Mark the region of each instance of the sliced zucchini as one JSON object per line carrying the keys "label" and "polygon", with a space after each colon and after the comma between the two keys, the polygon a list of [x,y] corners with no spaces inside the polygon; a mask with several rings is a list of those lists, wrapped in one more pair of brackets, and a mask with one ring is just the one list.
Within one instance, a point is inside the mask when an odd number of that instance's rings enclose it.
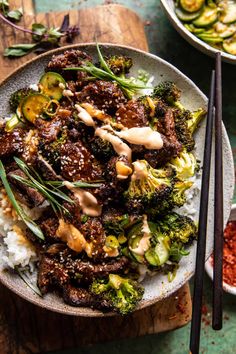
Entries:
{"label": "sliced zucchini", "polygon": [[202,13],[197,19],[193,21],[193,24],[197,27],[206,27],[211,25],[217,21],[218,17],[218,9],[216,8],[211,8],[207,6],[206,5]]}
{"label": "sliced zucchini", "polygon": [[145,252],[145,257],[149,264],[153,266],[160,266],[162,265],[168,260],[169,256],[169,251],[166,245],[163,241],[163,239],[162,237],[158,237],[158,241],[155,247],[156,248],[150,248],[149,250]]}
{"label": "sliced zucchini", "polygon": [[211,33],[213,34],[202,33],[201,34],[197,34],[197,37],[206,42],[211,43],[221,43],[223,42],[223,38],[222,38],[217,34]]}
{"label": "sliced zucchini", "polygon": [[230,28],[228,28],[228,29],[218,35],[222,38],[225,39],[232,37],[236,32],[236,29]]}
{"label": "sliced zucchini", "polygon": [[63,94],[63,91],[66,86],[66,83],[64,79],[60,74],[53,72],[46,72],[41,78],[39,82],[41,91],[42,93],[51,98],[56,100],[60,100]]}
{"label": "sliced zucchini", "polygon": [[50,101],[49,97],[39,93],[38,93],[27,96],[23,101],[21,107],[23,116],[29,121],[34,124],[36,119],[43,113],[45,109],[48,105]]}
{"label": "sliced zucchini", "polygon": [[220,17],[221,22],[223,22],[225,24],[230,24],[236,22],[236,5],[235,1],[228,1],[225,10],[221,16]]}
{"label": "sliced zucchini", "polygon": [[159,260],[158,256],[157,256],[154,248],[150,248],[149,250],[145,252],[145,257],[148,263],[153,266],[159,266]]}
{"label": "sliced zucchini", "polygon": [[132,251],[137,248],[139,244],[139,243],[143,236],[142,234],[132,236],[129,240],[129,249],[132,255],[137,262],[142,264],[143,262],[144,264],[144,257],[142,255],[138,254],[135,252]]}
{"label": "sliced zucchini", "polygon": [[200,10],[196,12],[192,13],[187,12],[183,10],[180,8],[176,8],[175,11],[176,14],[179,19],[184,22],[190,22],[194,20],[199,17],[202,11]]}
{"label": "sliced zucchini", "polygon": [[180,0],[180,5],[184,11],[185,10],[187,12],[192,13],[197,11],[200,10],[205,2],[205,0]]}
{"label": "sliced zucchini", "polygon": [[228,53],[234,55],[236,55],[236,39],[234,36],[234,38],[229,40],[225,40],[223,43],[223,49]]}

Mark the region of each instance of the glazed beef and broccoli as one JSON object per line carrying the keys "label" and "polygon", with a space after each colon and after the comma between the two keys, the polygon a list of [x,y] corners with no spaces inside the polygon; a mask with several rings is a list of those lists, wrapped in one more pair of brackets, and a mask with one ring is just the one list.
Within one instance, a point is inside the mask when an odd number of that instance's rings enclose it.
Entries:
{"label": "glazed beef and broccoli", "polygon": [[[162,82],[155,87],[150,95],[143,95],[143,88],[149,85],[128,76],[133,59],[120,55],[112,55],[104,58],[98,47],[99,63],[94,64],[90,55],[79,50],[68,50],[51,58],[37,86],[21,88],[11,95],[9,102],[13,114],[10,119],[1,121],[0,134],[1,179],[7,196],[18,215],[17,223],[37,254],[38,287],[43,295],[56,290],[67,304],[74,306],[87,306],[104,311],[115,311],[123,315],[131,312],[142,298],[144,289],[140,282],[140,266],[145,267],[146,272],[163,272],[169,275],[176,271],[181,257],[188,254],[187,248],[196,237],[197,229],[195,222],[189,217],[181,215],[175,210],[186,203],[186,192],[193,184],[191,179],[199,168],[194,153],[194,132],[205,113],[203,109],[193,112],[186,110],[180,103],[180,90],[173,82]],[[37,212],[35,217],[30,214],[32,210]]]}

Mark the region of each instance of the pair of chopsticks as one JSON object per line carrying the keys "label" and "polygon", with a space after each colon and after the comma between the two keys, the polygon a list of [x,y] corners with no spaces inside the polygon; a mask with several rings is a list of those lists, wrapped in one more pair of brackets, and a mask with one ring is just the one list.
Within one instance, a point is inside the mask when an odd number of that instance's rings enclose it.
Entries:
{"label": "pair of chopsticks", "polygon": [[199,354],[199,349],[201,325],[202,298],[203,292],[203,284],[205,260],[206,235],[207,229],[209,190],[212,143],[213,124],[215,121],[215,180],[214,203],[214,253],[213,308],[212,325],[213,329],[218,330],[222,328],[222,297],[223,293],[222,284],[223,243],[223,186],[222,163],[222,96],[221,53],[216,53],[216,61],[215,70],[212,70],[211,81],[206,128],[203,167],[201,195],[200,206],[199,223],[196,262],[194,284],[193,304],[191,328],[190,343],[190,354]]}

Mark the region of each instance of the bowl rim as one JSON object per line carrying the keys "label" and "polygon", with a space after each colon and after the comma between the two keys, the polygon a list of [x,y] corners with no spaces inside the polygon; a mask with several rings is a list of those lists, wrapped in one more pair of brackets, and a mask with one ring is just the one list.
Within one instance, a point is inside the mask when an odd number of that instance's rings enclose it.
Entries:
{"label": "bowl rim", "polygon": [[[170,21],[177,31],[183,36],[186,41],[192,45],[197,49],[208,55],[208,56],[215,57],[215,54],[219,52],[221,53],[222,60],[228,63],[236,65],[236,55],[232,55],[228,53],[221,50],[215,48],[211,46],[194,35],[184,27],[183,23],[179,20],[171,6],[169,5],[169,1],[165,0],[160,0],[161,4],[165,11]],[[170,1],[174,2],[173,0]]]}
{"label": "bowl rim", "polygon": [[[82,310],[86,308],[74,307],[67,305],[58,308],[48,304],[33,296],[29,298],[28,293],[23,293],[16,287],[8,282],[6,277],[3,276],[4,272],[0,271],[0,282],[16,294],[28,301],[48,310],[62,314],[79,316],[84,317],[96,317],[117,316],[113,313],[106,313],[96,310],[92,310],[89,314]],[[122,48],[130,50],[134,52],[139,53],[156,60],[162,63],[190,84],[197,94],[207,103],[207,98],[191,79],[189,78],[173,65],[156,55],[134,48],[130,46],[113,44],[111,43],[99,43],[100,46],[106,48]],[[96,47],[96,42],[87,42],[85,43],[79,43],[61,47],[39,55],[34,58],[29,60],[21,65],[0,82],[0,88],[11,78],[20,71],[24,70],[25,67],[46,57],[62,52],[66,50],[84,47]],[[134,311],[140,310],[157,302],[167,298],[166,293],[162,292],[156,298],[148,300],[142,300]],[[168,293],[168,297],[174,293],[184,285],[194,274],[194,270],[187,273],[179,283]],[[223,129],[224,135],[228,148],[231,149],[229,139],[224,124]],[[210,256],[210,252],[206,256],[206,260]],[[233,194],[232,187],[231,189]]]}
{"label": "bowl rim", "polygon": [[[206,262],[205,265],[205,269],[208,275],[211,279],[213,282],[213,268],[211,262],[211,255]],[[236,286],[233,286],[223,281],[223,289],[224,291],[233,295],[236,295]],[[229,221],[236,221],[236,203],[234,203],[233,205],[232,203],[231,212],[229,217]]]}

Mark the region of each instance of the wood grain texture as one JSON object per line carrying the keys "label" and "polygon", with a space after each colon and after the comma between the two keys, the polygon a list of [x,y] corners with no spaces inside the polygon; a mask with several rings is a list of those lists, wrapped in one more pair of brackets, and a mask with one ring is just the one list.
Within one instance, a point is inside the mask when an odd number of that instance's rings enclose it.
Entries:
{"label": "wood grain texture", "polygon": [[[37,307],[20,298],[1,285],[0,286],[0,354],[18,354],[41,353],[48,351],[75,347],[79,345],[83,345],[129,337],[133,337],[171,330],[182,326],[189,322],[191,317],[191,298],[188,284],[186,284],[178,292],[167,299],[124,318],[118,317],[94,319],[65,316],[47,311]],[[135,13],[119,5],[107,5],[94,8],[69,11],[71,24],[80,26],[81,33],[75,40],[79,43],[92,41],[96,39],[100,42],[108,42],[129,45],[147,51],[148,47],[142,22]],[[30,40],[29,36],[15,31],[1,23],[0,28],[0,63],[1,67],[0,80],[24,62],[35,56],[34,54],[18,59],[10,59],[2,57],[3,50],[12,43],[26,42]],[[20,23],[29,28],[33,22],[41,22],[49,26],[60,26],[66,12],[42,14],[35,15],[33,5],[30,0],[18,0],[9,2],[17,7],[24,7],[24,18]]]}
{"label": "wood grain texture", "polygon": [[62,315],[50,312],[37,307],[23,300],[4,287],[0,285],[0,354],[18,354],[41,353],[53,350],[69,348],[129,337],[135,337],[170,330],[184,325],[189,322],[191,309],[191,299],[188,285],[186,284],[183,288],[167,299],[145,309],[138,311],[127,317],[118,316],[106,318],[84,318]]}
{"label": "wood grain texture", "polygon": [[[70,18],[70,25],[78,25],[80,28],[80,35],[77,36],[74,43],[93,42],[97,40],[99,42],[108,42],[118,44],[123,44],[147,51],[148,51],[148,46],[142,21],[133,11],[117,4],[110,4],[112,5],[98,6],[95,8],[89,8],[78,10],[72,10],[68,11]],[[21,43],[31,43],[31,35],[23,32],[17,31],[4,23],[0,23],[0,65],[1,69],[0,74],[0,81],[4,79],[11,72],[19,66],[36,55],[32,53],[24,57],[16,59],[10,59],[3,56],[4,49],[12,44]],[[18,24],[26,28],[31,28],[32,23],[37,22],[50,26],[60,27],[64,16],[68,12],[43,13],[35,15],[33,11],[33,6],[31,0],[16,0],[10,2],[11,6],[15,8],[23,7],[24,16]],[[66,44],[65,41],[62,40],[62,44]]]}

